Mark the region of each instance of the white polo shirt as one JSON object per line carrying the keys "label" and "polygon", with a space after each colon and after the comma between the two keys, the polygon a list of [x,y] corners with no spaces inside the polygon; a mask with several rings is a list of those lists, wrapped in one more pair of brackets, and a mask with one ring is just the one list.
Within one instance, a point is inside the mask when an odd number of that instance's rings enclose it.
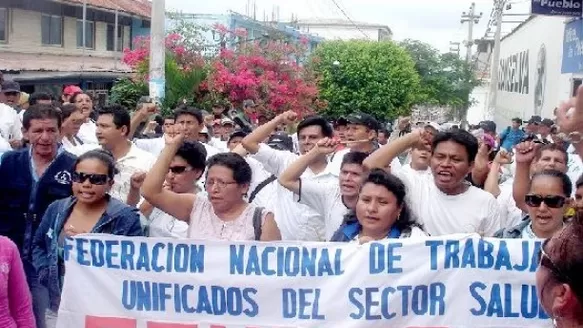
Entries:
{"label": "white polo shirt", "polygon": [[13,108],[5,104],[0,104],[0,135],[4,140],[9,141],[13,139],[17,140],[21,140],[23,136],[22,133],[22,123],[18,114]]}

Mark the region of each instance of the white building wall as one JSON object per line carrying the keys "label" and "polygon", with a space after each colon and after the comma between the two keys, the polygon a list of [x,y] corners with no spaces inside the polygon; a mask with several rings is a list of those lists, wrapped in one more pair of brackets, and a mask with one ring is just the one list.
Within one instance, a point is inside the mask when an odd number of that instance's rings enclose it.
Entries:
{"label": "white building wall", "polygon": [[339,26],[301,26],[300,29],[301,32],[314,34],[329,40],[340,40],[363,39],[367,39],[364,34],[368,35],[368,39],[372,40],[377,41],[379,36],[379,30],[375,28],[360,27],[360,30],[355,28],[354,26]]}
{"label": "white building wall", "polygon": [[[499,83],[495,108],[494,120],[500,128],[507,126],[513,117],[520,117],[527,121],[532,115],[540,115],[544,118],[552,118],[554,108],[559,105],[560,101],[568,98],[571,87],[571,74],[561,74],[561,69],[564,27],[565,18],[559,17],[536,16],[526,23],[512,34],[501,41],[500,59],[503,65],[499,64]],[[541,68],[539,55],[544,47],[546,54],[546,66],[542,66],[545,72],[541,80],[538,73]],[[541,106],[535,106],[535,97],[537,93],[544,96]],[[528,61],[524,58],[528,53]]]}

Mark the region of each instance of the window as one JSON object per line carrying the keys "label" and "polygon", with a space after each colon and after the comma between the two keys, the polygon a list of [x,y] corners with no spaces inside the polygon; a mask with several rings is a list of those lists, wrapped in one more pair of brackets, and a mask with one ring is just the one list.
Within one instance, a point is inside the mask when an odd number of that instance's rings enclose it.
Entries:
{"label": "window", "polygon": [[[85,21],[85,48],[92,49],[94,48],[94,22],[90,21]],[[78,19],[77,24],[77,47],[82,49],[83,45],[83,21]]]}
{"label": "window", "polygon": [[8,10],[5,8],[0,8],[0,42],[4,42],[7,41],[7,34],[8,28],[7,30],[8,22]]}
{"label": "window", "polygon": [[42,45],[62,45],[63,27],[63,20],[61,16],[56,16],[43,14],[41,19],[42,41]]}
{"label": "window", "polygon": [[117,36],[114,36],[114,33],[115,25],[108,24],[107,27],[107,51],[115,51],[114,44],[114,38],[117,42],[117,51],[122,51],[124,46],[123,41],[123,35],[124,27],[120,25],[118,25],[118,27]]}

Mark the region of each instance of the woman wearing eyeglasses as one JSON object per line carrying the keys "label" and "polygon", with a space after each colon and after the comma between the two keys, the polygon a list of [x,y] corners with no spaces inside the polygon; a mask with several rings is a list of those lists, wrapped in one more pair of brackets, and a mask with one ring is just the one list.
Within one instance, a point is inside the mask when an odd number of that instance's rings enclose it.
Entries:
{"label": "woman wearing eyeglasses", "polygon": [[539,255],[539,266],[536,273],[536,284],[540,303],[545,311],[552,319],[553,327],[565,328],[583,327],[583,286],[581,278],[583,271],[583,235],[583,215],[579,212],[576,218],[572,223],[567,225],[560,233],[542,243]]}
{"label": "woman wearing eyeglasses", "polygon": [[528,209],[528,214],[521,223],[514,227],[502,229],[493,236],[499,238],[526,239],[549,238],[559,231],[563,228],[565,214],[568,210],[571,202],[570,196],[572,191],[572,184],[568,176],[564,173],[554,170],[547,170],[534,174],[531,180],[529,191],[525,196],[525,203]]}
{"label": "woman wearing eyeglasses", "polygon": [[63,253],[65,238],[84,233],[102,233],[129,236],[142,236],[143,232],[137,210],[108,195],[113,183],[113,179],[116,172],[113,156],[104,150],[92,150],[79,157],[74,166],[74,171],[71,175],[73,196],[53,202],[47,209],[34,238],[33,247],[33,263],[37,271],[41,283],[47,287],[49,291],[50,309],[47,314],[47,327],[53,327],[60,301],[60,295],[65,275]]}
{"label": "woman wearing eyeglasses", "polygon": [[207,170],[205,182],[206,196],[199,194],[180,194],[163,188],[165,177],[176,154],[184,139],[183,133],[178,133],[173,136],[165,134],[166,146],[155,164],[147,175],[142,187],[142,194],[147,201],[155,207],[182,221],[189,222],[188,238],[195,239],[240,241],[245,240],[256,240],[269,241],[282,239],[272,213],[247,203],[244,198],[248,191],[251,180],[251,169],[245,160],[240,155],[233,153],[223,153],[212,156],[207,163]]}

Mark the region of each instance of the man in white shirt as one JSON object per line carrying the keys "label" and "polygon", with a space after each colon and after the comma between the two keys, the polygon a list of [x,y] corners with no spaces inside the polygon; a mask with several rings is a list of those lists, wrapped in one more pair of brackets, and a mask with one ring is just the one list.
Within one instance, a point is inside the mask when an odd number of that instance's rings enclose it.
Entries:
{"label": "man in white shirt", "polygon": [[[277,184],[277,203],[274,205],[275,209],[274,214],[283,240],[321,241],[325,240],[325,233],[324,220],[321,215],[309,207],[295,202],[293,193]],[[298,155],[288,151],[275,150],[264,143],[281,124],[287,125],[296,121],[297,115],[292,110],[279,115],[267,123],[256,128],[253,132],[243,139],[242,144],[246,151],[252,154],[254,158],[262,164],[266,171],[277,177],[297,159]],[[333,138],[333,129],[326,120],[320,117],[311,117],[301,121],[297,128],[297,133],[300,145],[300,152],[304,154],[311,150],[323,137]],[[302,180],[313,179],[323,183],[328,182],[337,182],[337,176],[330,174],[326,156],[322,156],[316,160],[312,162],[302,175]]]}
{"label": "man in white shirt", "polygon": [[[157,157],[165,146],[164,136],[162,135],[161,137],[148,139],[149,138],[144,138],[140,139],[138,138],[134,139],[135,145],[141,149],[146,151]],[[169,115],[164,117],[164,122],[162,128],[163,134],[168,133],[169,129],[173,126],[175,121],[173,115]]]}
{"label": "man in white shirt", "polygon": [[[175,119],[175,125],[180,126],[183,131],[185,135],[185,141],[195,142],[199,142],[199,135],[205,126],[203,116],[201,111],[196,109],[192,107],[184,106],[185,107],[180,107],[176,110],[174,115]],[[203,142],[203,144],[207,152],[207,159],[211,157],[216,154],[220,153],[221,151]]]}
{"label": "man in white shirt", "polygon": [[114,105],[100,110],[96,125],[97,127],[96,136],[100,146],[112,153],[116,161],[116,166],[119,171],[114,178],[114,184],[110,192],[111,196],[116,198],[131,205],[137,205],[139,199],[128,200],[128,196],[131,188],[131,178],[134,173],[139,172],[148,172],[155,162],[155,157],[151,154],[139,148],[128,139],[128,135],[130,130],[131,119],[127,110],[120,105]]}
{"label": "man in white shirt", "polygon": [[484,236],[492,236],[500,227],[500,210],[497,202],[493,195],[470,185],[465,179],[471,171],[478,151],[478,140],[468,132],[461,130],[453,130],[439,133],[431,140],[426,131],[419,129],[393,141],[372,154],[365,160],[364,165],[368,168],[383,168],[397,156],[408,149],[420,143],[427,145],[431,144],[432,154],[430,164],[432,175],[412,174],[402,171],[396,174],[407,187],[407,202],[412,212],[425,227],[426,231],[433,236],[461,233],[478,233]]}
{"label": "man in white shirt", "polygon": [[362,164],[368,154],[361,152],[350,152],[344,156],[338,181],[334,183],[320,183],[311,179],[300,179],[310,163],[322,156],[326,156],[333,152],[336,145],[334,140],[323,139],[310,151],[300,157],[285,170],[279,178],[280,184],[298,196],[298,202],[309,206],[324,218],[326,240],[330,240],[343,222],[345,217],[350,211],[355,209],[360,189],[364,176],[364,169]]}

